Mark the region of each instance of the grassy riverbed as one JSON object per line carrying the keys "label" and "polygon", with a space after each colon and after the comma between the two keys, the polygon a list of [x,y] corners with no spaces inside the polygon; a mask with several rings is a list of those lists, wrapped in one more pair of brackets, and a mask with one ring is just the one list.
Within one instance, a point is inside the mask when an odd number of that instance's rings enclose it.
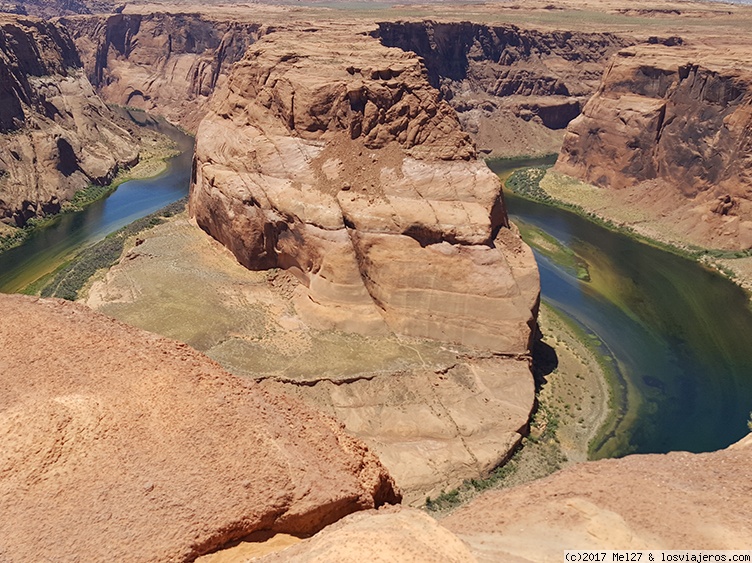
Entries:
{"label": "grassy riverbed", "polygon": [[119,261],[128,240],[133,239],[145,231],[164,222],[165,219],[183,211],[187,202],[184,198],[156,212],[137,220],[107,236],[104,240],[86,248],[61,264],[57,269],[26,287],[21,293],[46,297],[55,297],[73,301],[79,297],[80,292],[90,285],[92,279],[99,273],[107,270]]}

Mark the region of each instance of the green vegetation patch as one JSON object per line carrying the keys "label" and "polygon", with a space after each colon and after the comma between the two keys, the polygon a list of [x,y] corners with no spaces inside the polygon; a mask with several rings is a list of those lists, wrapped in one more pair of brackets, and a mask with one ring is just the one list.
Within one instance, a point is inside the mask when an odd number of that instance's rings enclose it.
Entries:
{"label": "green vegetation patch", "polygon": [[[735,276],[734,271],[727,267],[714,261],[714,259],[737,259],[752,257],[752,248],[736,251],[717,249],[709,249],[690,244],[677,245],[647,237],[637,232],[628,225],[618,224],[593,212],[586,209],[580,205],[563,201],[552,196],[541,186],[541,182],[549,173],[551,166],[537,166],[535,167],[524,167],[514,171],[505,182],[505,188],[521,197],[558,208],[570,211],[598,225],[664,251],[686,258],[704,263],[733,280]],[[561,174],[556,174],[558,181],[569,181],[575,185],[579,181]],[[520,165],[525,166],[524,160]]]}
{"label": "green vegetation patch", "polygon": [[541,166],[537,167],[522,168],[513,172],[506,181],[506,187],[515,193],[521,196],[538,201],[547,202],[552,202],[553,200],[549,194],[541,188],[540,183],[545,176],[550,166]]}
{"label": "green vegetation patch", "polygon": [[185,210],[187,198],[183,198],[150,215],[135,221],[111,234],[101,241],[83,250],[73,259],[63,264],[48,277],[40,282],[26,288],[24,293],[39,294],[43,297],[57,297],[72,301],[77,299],[80,291],[88,281],[98,270],[112,267],[121,257],[125,243],[128,238],[154,226],[161,224],[166,218]]}
{"label": "green vegetation patch", "polygon": [[590,275],[587,262],[570,248],[563,244],[554,237],[542,230],[530,224],[520,220],[514,220],[524,241],[529,245],[580,280],[590,282]]}
{"label": "green vegetation patch", "polygon": [[63,204],[59,212],[52,215],[30,218],[23,227],[16,227],[13,232],[0,237],[0,253],[22,244],[35,230],[49,225],[61,215],[81,211],[87,206],[110,195],[118,186],[129,178],[123,177],[111,184],[103,186],[92,184],[76,192],[71,200]]}

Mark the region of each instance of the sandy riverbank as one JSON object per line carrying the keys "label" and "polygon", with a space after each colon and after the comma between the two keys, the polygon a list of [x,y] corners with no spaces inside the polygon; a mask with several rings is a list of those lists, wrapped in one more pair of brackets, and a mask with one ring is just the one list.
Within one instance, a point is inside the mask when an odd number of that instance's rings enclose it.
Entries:
{"label": "sandy riverbank", "polygon": [[587,460],[589,443],[595,438],[609,414],[609,391],[607,379],[594,353],[560,314],[544,303],[539,314],[539,323],[543,337],[543,342],[555,350],[558,364],[552,373],[546,376],[546,381],[539,393],[539,400],[541,404],[555,412],[559,421],[558,428],[556,433],[562,452],[570,463]]}

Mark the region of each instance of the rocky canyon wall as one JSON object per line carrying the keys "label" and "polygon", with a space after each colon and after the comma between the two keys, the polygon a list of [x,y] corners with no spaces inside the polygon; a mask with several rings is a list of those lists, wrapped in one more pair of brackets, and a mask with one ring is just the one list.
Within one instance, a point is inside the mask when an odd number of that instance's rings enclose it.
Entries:
{"label": "rocky canyon wall", "polygon": [[105,184],[110,182],[120,166],[134,163],[138,157],[138,144],[130,132],[117,122],[116,117],[97,95],[86,77],[74,44],[67,32],[58,25],[33,18],[0,16],[0,137],[3,147],[0,157],[0,220],[20,227],[31,217],[59,211],[62,202],[90,183]]}
{"label": "rocky canyon wall", "polygon": [[430,84],[425,68],[414,54],[384,46],[366,35],[317,29],[304,32],[275,32],[255,44],[235,67],[226,85],[217,91],[198,132],[189,209],[201,227],[231,249],[241,263],[252,269],[285,268],[295,273],[307,290],[297,306],[325,327],[369,333],[392,332],[462,344],[506,354],[526,354],[540,291],[533,255],[508,224],[499,179],[477,158],[474,143],[461,129],[455,113]]}
{"label": "rocky canyon wall", "polygon": [[473,134],[483,152],[504,154],[527,142],[533,152],[536,144],[557,152],[560,136],[553,136],[545,130],[561,130],[580,113],[582,106],[596,89],[608,58],[617,50],[627,45],[630,41],[610,33],[590,33],[566,31],[542,31],[522,29],[512,25],[492,26],[467,22],[444,23],[425,21],[421,22],[382,22],[373,33],[385,45],[414,52],[422,57],[428,70],[431,84],[440,89],[444,98],[458,111],[464,128]]}
{"label": "rocky canyon wall", "polygon": [[206,102],[213,91],[225,78],[230,66],[242,57],[246,50],[263,32],[261,24],[229,19],[217,20],[198,14],[120,14],[105,16],[71,17],[61,19],[61,23],[70,31],[81,54],[88,77],[101,95],[109,103],[138,108],[159,115],[194,132],[203,115]]}
{"label": "rocky canyon wall", "polygon": [[752,247],[752,69],[744,52],[707,50],[699,51],[691,47],[655,45],[628,48],[615,55],[596,94],[585,107],[582,115],[570,124],[556,169],[604,188],[618,190],[635,188],[644,190],[643,204],[649,206],[668,197],[664,212],[673,211],[670,206],[684,209],[678,221],[693,241],[705,245],[733,248]]}

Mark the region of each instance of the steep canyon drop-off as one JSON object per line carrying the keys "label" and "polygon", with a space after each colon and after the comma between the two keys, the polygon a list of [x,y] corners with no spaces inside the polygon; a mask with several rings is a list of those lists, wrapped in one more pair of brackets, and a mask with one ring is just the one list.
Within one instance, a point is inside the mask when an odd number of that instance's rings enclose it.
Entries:
{"label": "steep canyon drop-off", "polygon": [[614,192],[617,200],[662,216],[665,224],[671,226],[673,240],[686,241],[702,246],[736,250],[752,248],[752,70],[745,50],[735,47],[701,49],[691,46],[642,45],[625,49],[614,56],[596,93],[583,110],[583,114],[570,124],[556,169]]}
{"label": "steep canyon drop-off", "polygon": [[0,220],[21,227],[31,217],[59,211],[63,202],[91,183],[102,185],[109,183],[121,166],[135,163],[138,158],[138,140],[116,118],[95,92],[85,75],[75,45],[66,31],[57,25],[32,18],[20,18],[0,15],[0,141],[5,149],[0,154]]}

